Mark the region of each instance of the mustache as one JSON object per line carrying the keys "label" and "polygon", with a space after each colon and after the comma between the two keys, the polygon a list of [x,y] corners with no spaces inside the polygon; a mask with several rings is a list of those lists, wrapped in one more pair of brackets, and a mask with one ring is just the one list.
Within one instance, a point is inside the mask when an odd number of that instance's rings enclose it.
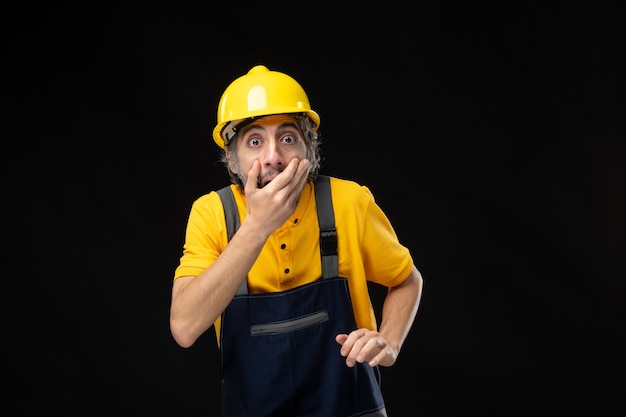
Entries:
{"label": "mustache", "polygon": [[273,169],[266,172],[258,177],[257,182],[257,186],[259,189],[264,187],[265,185],[269,184],[270,181],[264,184],[264,179],[265,179],[271,176],[277,175],[283,172],[284,168],[279,168],[281,169]]}

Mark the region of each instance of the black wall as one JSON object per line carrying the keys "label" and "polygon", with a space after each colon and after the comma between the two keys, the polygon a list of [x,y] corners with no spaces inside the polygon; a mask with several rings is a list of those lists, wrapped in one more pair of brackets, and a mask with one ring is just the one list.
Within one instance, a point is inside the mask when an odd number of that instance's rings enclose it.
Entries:
{"label": "black wall", "polygon": [[[5,376],[9,389],[7,407],[17,408],[17,416],[125,411],[131,414],[174,413],[178,416],[218,415],[219,404],[218,356],[212,329],[188,350],[174,344],[168,324],[171,279],[181,253],[187,215],[193,199],[229,182],[211,138],[220,93],[235,78],[260,63],[289,74],[300,81],[321,118],[323,173],[351,179],[369,186],[414,257],[425,278],[423,301],[413,330],[395,367],[383,369],[383,386],[390,416],[449,416],[469,414],[519,416],[576,415],[624,415],[624,66],[624,21],[614,6],[493,6],[426,4],[397,7],[387,2],[365,2],[322,8],[318,5],[209,7],[79,3],[20,8],[5,12],[5,130],[2,146],[4,234],[4,314]],[[383,292],[373,287],[374,300],[379,302]]]}

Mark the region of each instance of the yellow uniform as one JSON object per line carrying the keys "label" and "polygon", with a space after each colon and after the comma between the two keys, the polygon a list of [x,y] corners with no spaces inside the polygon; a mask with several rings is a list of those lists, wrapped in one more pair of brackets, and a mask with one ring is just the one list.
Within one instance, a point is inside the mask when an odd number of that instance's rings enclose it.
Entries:
{"label": "yellow uniform", "polygon": [[[336,226],[339,276],[347,278],[357,326],[375,330],[377,325],[368,291],[367,280],[386,286],[395,286],[403,282],[412,270],[413,260],[408,249],[400,243],[387,217],[376,203],[369,189],[354,182],[332,177],[330,182]],[[269,237],[247,277],[249,293],[282,291],[315,281],[321,277],[321,266],[319,242],[319,230],[313,184],[309,182],[303,192],[296,208],[290,218]],[[228,243],[228,239],[222,203],[217,192],[210,192],[197,199],[193,204],[189,216],[182,256],[173,279],[183,276],[197,276],[215,261]],[[246,209],[245,197],[236,185],[231,185],[241,222],[245,221]],[[214,323],[219,340],[220,318]]]}

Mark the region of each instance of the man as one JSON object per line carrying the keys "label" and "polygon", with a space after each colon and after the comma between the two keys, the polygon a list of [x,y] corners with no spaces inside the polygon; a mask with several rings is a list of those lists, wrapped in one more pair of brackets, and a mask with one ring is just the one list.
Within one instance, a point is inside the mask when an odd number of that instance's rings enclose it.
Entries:
{"label": "man", "polygon": [[[187,225],[183,254],[174,275],[170,316],[171,333],[179,346],[188,347],[214,325],[221,356],[222,390],[221,405],[223,416],[387,416],[380,386],[379,366],[393,366],[413,322],[420,302],[423,280],[407,248],[400,244],[394,230],[367,187],[347,180],[319,175],[319,115],[311,109],[307,95],[298,82],[286,74],[258,65],[229,85],[220,99],[213,136],[233,184],[198,198],[192,206]],[[379,328],[368,292],[368,280],[388,287]]]}

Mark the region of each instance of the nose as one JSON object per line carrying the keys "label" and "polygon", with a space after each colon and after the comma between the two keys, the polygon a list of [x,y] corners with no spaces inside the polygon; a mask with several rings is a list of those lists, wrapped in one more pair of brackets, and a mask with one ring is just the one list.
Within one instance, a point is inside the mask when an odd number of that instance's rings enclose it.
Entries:
{"label": "nose", "polygon": [[266,145],[264,148],[263,157],[262,161],[265,166],[281,166],[283,163],[283,158],[281,152],[281,148],[279,147],[279,143],[276,137],[271,137],[266,141]]}

